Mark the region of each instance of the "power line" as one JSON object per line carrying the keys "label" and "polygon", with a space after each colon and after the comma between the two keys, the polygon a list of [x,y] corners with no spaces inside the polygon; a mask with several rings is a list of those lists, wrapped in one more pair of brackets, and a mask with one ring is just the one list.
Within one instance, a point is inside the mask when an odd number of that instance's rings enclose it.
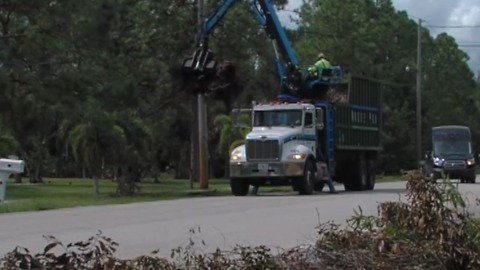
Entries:
{"label": "power line", "polygon": [[431,28],[435,28],[452,29],[465,29],[480,28],[480,25],[434,25],[428,24],[428,27]]}

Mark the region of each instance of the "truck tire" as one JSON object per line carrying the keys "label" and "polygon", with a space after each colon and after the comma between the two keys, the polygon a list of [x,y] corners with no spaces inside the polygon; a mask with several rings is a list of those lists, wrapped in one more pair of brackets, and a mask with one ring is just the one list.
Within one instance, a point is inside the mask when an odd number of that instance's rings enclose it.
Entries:
{"label": "truck tire", "polygon": [[366,170],[367,176],[366,190],[373,190],[375,186],[376,181],[376,177],[375,164],[374,160],[371,159],[367,161],[367,166]]}
{"label": "truck tire", "polygon": [[362,191],[366,189],[368,180],[367,172],[366,167],[366,163],[364,158],[359,157],[356,161],[355,159],[356,164],[354,166],[358,169],[354,170],[351,170],[349,174],[348,179],[345,179],[344,183],[344,187],[346,191]]}
{"label": "truck tire", "polygon": [[230,181],[230,185],[232,193],[235,196],[246,196],[248,193],[250,185],[249,181],[247,179],[235,178],[231,178]]}
{"label": "truck tire", "polygon": [[315,165],[313,161],[309,159],[306,163],[305,166],[304,170],[304,174],[301,178],[294,182],[294,185],[298,185],[295,187],[298,191],[300,195],[309,195],[313,193],[315,181]]}
{"label": "truck tire", "polygon": [[358,163],[358,172],[357,170],[358,175],[357,186],[358,184],[357,190],[360,191],[367,189],[368,182],[367,163],[365,160],[365,159],[360,158],[360,160]]}
{"label": "truck tire", "polygon": [[325,185],[326,184],[322,181],[315,183],[314,186],[314,190],[318,192],[322,192]]}

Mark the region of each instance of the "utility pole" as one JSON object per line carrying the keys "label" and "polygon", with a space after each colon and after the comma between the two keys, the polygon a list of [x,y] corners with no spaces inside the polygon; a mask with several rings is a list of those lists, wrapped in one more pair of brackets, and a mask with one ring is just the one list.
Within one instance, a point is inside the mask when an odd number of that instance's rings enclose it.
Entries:
{"label": "utility pole", "polygon": [[[198,140],[197,144],[198,144],[197,165],[198,171],[197,175],[200,185],[200,189],[208,189],[208,162],[207,131],[206,124],[207,126],[206,115],[206,107],[205,96],[201,90],[197,95],[197,114],[198,120],[197,124],[198,132],[197,131]],[[204,18],[203,17],[203,10],[204,4],[203,0],[197,0],[197,44],[200,44],[202,36],[202,30]]]}
{"label": "utility pole", "polygon": [[417,123],[416,132],[417,132],[416,137],[417,161],[417,166],[420,166],[420,162],[422,158],[421,153],[421,123],[421,91],[422,73],[421,63],[422,64],[421,58],[422,60],[421,41],[422,37],[421,33],[422,25],[422,19],[419,19],[418,23],[417,36],[417,65],[416,72],[417,70],[416,87],[416,125]]}

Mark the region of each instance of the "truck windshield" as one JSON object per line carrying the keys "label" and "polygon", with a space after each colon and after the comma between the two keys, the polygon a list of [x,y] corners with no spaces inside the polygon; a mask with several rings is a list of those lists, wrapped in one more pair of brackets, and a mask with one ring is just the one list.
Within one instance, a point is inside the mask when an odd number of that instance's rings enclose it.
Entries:
{"label": "truck windshield", "polygon": [[268,111],[254,111],[254,117],[253,126],[257,127],[260,126],[266,126],[270,127],[275,126],[289,126],[293,127],[297,126],[301,126],[302,121],[302,110],[270,110]]}
{"label": "truck windshield", "polygon": [[470,133],[465,130],[443,130],[434,132],[433,137],[433,142],[434,150],[435,154],[443,156],[454,155],[460,155],[471,154],[471,144]]}

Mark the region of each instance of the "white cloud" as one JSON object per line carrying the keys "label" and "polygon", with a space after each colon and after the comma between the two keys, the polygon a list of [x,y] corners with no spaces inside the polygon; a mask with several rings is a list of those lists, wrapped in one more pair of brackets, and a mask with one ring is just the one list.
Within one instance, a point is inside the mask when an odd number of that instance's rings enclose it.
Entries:
{"label": "white cloud", "polygon": [[[443,26],[450,25],[459,26],[480,25],[480,0],[392,0],[394,7],[398,10],[405,10],[413,20],[420,18],[426,21],[424,25],[430,30],[431,34],[435,36],[443,32],[445,32],[454,37],[459,45],[470,45],[470,47],[466,46],[459,47],[464,51],[469,54],[470,58],[469,66],[476,72],[480,72],[480,47],[471,47],[471,45],[476,45],[480,46],[480,28],[434,28],[430,26]],[[286,11],[279,11],[278,16],[284,26],[291,28],[296,26],[290,21],[289,16],[296,16],[292,11],[302,5],[302,0],[290,0],[286,7]]]}

